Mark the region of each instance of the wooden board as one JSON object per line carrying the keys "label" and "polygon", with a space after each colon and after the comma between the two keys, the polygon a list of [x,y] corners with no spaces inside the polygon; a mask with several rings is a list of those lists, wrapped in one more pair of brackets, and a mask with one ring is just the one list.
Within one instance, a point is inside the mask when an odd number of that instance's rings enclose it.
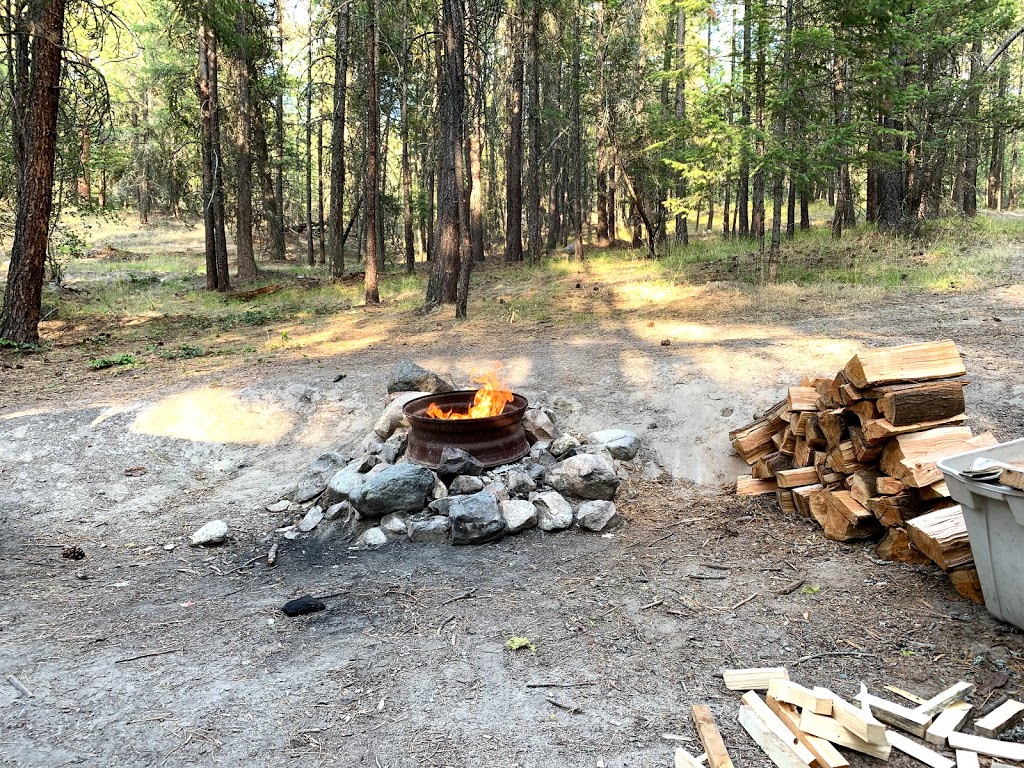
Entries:
{"label": "wooden board", "polygon": [[714,720],[712,713],[707,705],[693,705],[692,710],[693,719],[701,742],[707,754],[709,768],[734,768],[733,763],[727,751],[719,730]]}
{"label": "wooden board", "polygon": [[939,713],[927,730],[925,736],[925,741],[941,746],[946,746],[949,734],[954,731],[959,730],[969,717],[973,706],[965,702],[957,702],[947,707]]}
{"label": "wooden board", "polygon": [[956,768],[956,763],[951,760],[899,733],[890,732],[888,738],[892,747],[908,755],[932,768]]}
{"label": "wooden board", "polygon": [[674,758],[674,768],[705,768],[701,762],[684,748],[680,747],[675,749]]}
{"label": "wooden board", "polygon": [[1024,490],[1024,464],[1017,469],[1015,464],[1015,468],[1007,468],[1003,469],[1000,475],[999,482],[1004,485],[1020,490]]}
{"label": "wooden board", "polygon": [[[977,753],[965,750],[955,750],[956,760],[956,764],[957,768],[980,768],[979,758]],[[997,768],[997,764],[993,762],[991,768]]]}
{"label": "wooden board", "polygon": [[994,738],[1024,720],[1024,703],[1010,699],[999,706],[991,712],[975,722],[974,729],[979,735]]}
{"label": "wooden board", "polygon": [[832,699],[827,690],[823,689],[811,690],[797,683],[787,680],[773,680],[769,682],[768,696],[782,702],[791,704],[802,709],[806,709],[817,714],[828,715],[832,713]]}
{"label": "wooden board", "polygon": [[[783,722],[755,692],[749,691],[741,697],[742,704],[750,709],[752,713],[766,729],[770,732],[794,754],[799,761],[805,765],[810,765],[815,761],[815,757],[806,746],[802,744]],[[772,681],[777,683],[782,681]]]}
{"label": "wooden board", "polygon": [[[809,768],[810,761],[801,760],[790,744],[785,742],[770,728],[763,721],[757,712],[749,706],[745,704],[740,707],[738,719],[740,724],[778,768]],[[793,740],[802,750],[807,751],[794,737]]]}
{"label": "wooden board", "polygon": [[867,706],[874,717],[883,722],[924,739],[926,731],[932,723],[932,717],[895,703],[869,694],[863,690],[856,698],[863,706]]}
{"label": "wooden board", "polygon": [[891,747],[886,740],[885,744],[870,743],[858,737],[840,724],[832,717],[819,715],[809,712],[802,712],[800,719],[800,729],[806,733],[822,738],[834,744],[884,760],[888,759],[891,752]]}
{"label": "wooden board", "polygon": [[869,743],[880,745],[886,744],[886,727],[870,713],[854,705],[832,692],[833,708],[832,717],[841,725],[859,738]]}
{"label": "wooden board", "polygon": [[955,505],[949,508],[937,510],[915,518],[907,523],[907,532],[917,549],[924,553],[944,571],[973,562],[973,556],[961,508]]}
{"label": "wooden board", "polygon": [[788,670],[784,667],[771,667],[769,668],[730,669],[723,670],[723,677],[726,688],[730,690],[752,691],[768,689],[770,681],[778,679],[789,680]]}
{"label": "wooden board", "polygon": [[966,374],[966,369],[954,342],[945,339],[944,341],[911,344],[882,349],[865,350],[859,353],[844,367],[843,372],[856,387],[863,388],[904,381],[924,381],[957,377]]}
{"label": "wooden board", "polygon": [[949,734],[948,740],[949,746],[955,749],[969,750],[983,755],[1017,762],[1024,761],[1024,744],[1007,742],[955,731]]}
{"label": "wooden board", "polygon": [[885,394],[877,400],[878,408],[884,416],[893,426],[898,427],[951,418],[965,411],[964,386],[960,381],[939,381],[925,384]]}
{"label": "wooden board", "polygon": [[818,477],[815,468],[813,466],[784,470],[777,472],[775,478],[779,488],[785,488],[789,489],[814,484],[818,482]]}
{"label": "wooden board", "polygon": [[925,701],[915,708],[917,712],[927,715],[936,715],[947,707],[957,702],[961,702],[975,690],[975,685],[964,681],[960,681]]}
{"label": "wooden board", "polygon": [[771,494],[778,490],[778,483],[773,479],[756,479],[749,475],[742,475],[737,478],[736,489],[737,496],[751,496]]}
{"label": "wooden board", "polygon": [[849,765],[848,760],[827,740],[806,733],[799,728],[800,714],[796,706],[773,698],[769,695],[767,699],[767,705],[786,726],[795,737],[814,755],[816,768],[844,768]]}

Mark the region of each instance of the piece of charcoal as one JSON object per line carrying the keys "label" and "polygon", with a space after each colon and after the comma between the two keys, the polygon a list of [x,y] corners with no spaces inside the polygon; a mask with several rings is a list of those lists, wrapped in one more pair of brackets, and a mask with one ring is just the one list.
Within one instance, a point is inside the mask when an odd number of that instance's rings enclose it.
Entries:
{"label": "piece of charcoal", "polygon": [[324,602],[308,595],[305,595],[288,602],[282,607],[282,611],[289,617],[293,617],[321,611],[327,607]]}

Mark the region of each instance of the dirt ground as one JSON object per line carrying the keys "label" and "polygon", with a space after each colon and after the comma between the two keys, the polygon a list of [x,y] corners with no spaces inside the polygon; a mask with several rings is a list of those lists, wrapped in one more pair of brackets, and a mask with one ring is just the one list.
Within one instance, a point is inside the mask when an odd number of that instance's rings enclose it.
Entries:
{"label": "dirt ground", "polygon": [[[795,680],[853,696],[862,680],[878,695],[888,683],[928,697],[960,679],[980,684],[1004,671],[1007,683],[974,703],[1024,692],[1024,636],[958,596],[938,569],[877,562],[868,546],[830,543],[807,521],[781,515],[772,499],[737,500],[725,487],[739,467],[724,437],[806,373],[834,373],[860,346],[952,337],[964,353],[972,384],[966,389],[972,426],[1005,440],[1024,435],[1023,287],[1010,284],[971,294],[908,295],[867,311],[858,306],[834,316],[799,308],[767,317],[705,315],[699,307],[670,316],[603,318],[598,326],[481,327],[354,313],[340,330],[329,321],[292,332],[293,351],[267,362],[181,361],[119,373],[89,371],[70,344],[38,356],[0,358],[0,579],[0,668],[35,693],[28,699],[0,678],[0,765],[20,766],[478,766],[509,768],[670,766],[675,745],[700,754],[689,706],[709,702],[738,767],[770,764],[735,721],[739,695],[723,689],[723,667],[786,665]],[[501,359],[518,392],[556,407],[561,427],[578,433],[609,425],[636,429],[674,480],[656,485],[637,478],[619,491],[624,523],[609,535],[536,531],[476,548],[391,544],[377,551],[351,550],[349,541],[319,533],[281,543],[277,566],[268,569],[263,555],[283,516],[266,512],[317,454],[357,444],[381,407],[388,368],[406,357],[462,382],[479,359]],[[208,551],[189,548],[188,534],[215,516],[231,524],[229,543]],[[285,618],[280,605],[303,593],[324,597],[329,610],[299,618]],[[73,543],[86,551],[80,561],[62,559],[60,548]],[[506,650],[510,637],[529,638],[535,649]],[[708,286],[701,295],[706,307],[729,287]],[[852,753],[853,767],[875,762]],[[891,765],[914,764],[894,752]]]}

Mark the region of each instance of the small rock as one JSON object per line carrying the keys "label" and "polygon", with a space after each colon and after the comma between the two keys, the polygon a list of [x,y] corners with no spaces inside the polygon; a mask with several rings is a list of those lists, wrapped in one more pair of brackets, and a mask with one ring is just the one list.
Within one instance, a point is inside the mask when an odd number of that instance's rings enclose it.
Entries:
{"label": "small rock", "polygon": [[387,392],[391,393],[415,390],[434,394],[453,391],[455,387],[434,373],[408,360],[403,360],[396,363],[390,371],[387,384]]}
{"label": "small rock", "polygon": [[580,445],[580,441],[572,435],[568,433],[564,433],[551,443],[548,451],[553,457],[560,458],[570,451]]}
{"label": "small rock", "polygon": [[397,395],[385,409],[374,425],[374,431],[381,440],[386,440],[400,426],[410,426],[403,410],[404,406],[409,402],[417,398],[431,393],[420,391],[409,391]]}
{"label": "small rock", "polygon": [[384,448],[384,444],[380,445],[378,453],[364,455],[358,459],[354,470],[359,473],[366,473],[379,464],[386,460],[381,454]]}
{"label": "small rock", "polygon": [[361,451],[366,454],[378,454],[383,444],[382,441],[375,432],[371,431],[362,441],[360,447]]}
{"label": "small rock", "polygon": [[163,545],[163,549],[168,552],[172,551],[176,548],[176,544],[174,543],[168,542]]}
{"label": "small rock", "polygon": [[291,503],[288,499],[282,499],[274,503],[270,504],[265,507],[268,512],[275,513],[285,512],[290,507]]}
{"label": "small rock", "polygon": [[467,475],[461,475],[454,478],[449,485],[448,491],[450,495],[466,495],[476,493],[484,489],[484,482],[481,478]]}
{"label": "small rock", "polygon": [[190,540],[191,546],[216,545],[222,543],[227,536],[229,531],[227,523],[220,519],[210,521],[192,534]]}
{"label": "small rock", "polygon": [[379,456],[384,462],[392,464],[398,460],[400,456],[400,449],[399,447],[386,442],[381,448]]}
{"label": "small rock", "polygon": [[359,470],[362,460],[358,459],[348,464],[344,469],[335,473],[329,480],[327,488],[321,501],[327,505],[333,505],[343,501],[353,502],[360,494],[365,477]]}
{"label": "small rock", "polygon": [[453,544],[482,544],[500,537],[505,533],[507,526],[500,512],[497,501],[493,495],[484,491],[470,495],[450,497],[449,518],[452,524]]}
{"label": "small rock", "polygon": [[505,481],[510,494],[524,496],[536,490],[537,486],[535,481],[527,471],[515,470],[508,473]]}
{"label": "small rock", "polygon": [[291,498],[296,502],[301,503],[311,500],[321,494],[326,488],[330,477],[349,461],[349,457],[336,452],[329,452],[318,457],[304,472],[297,482],[297,487]]}
{"label": "small rock", "polygon": [[387,439],[381,449],[380,454],[388,463],[394,463],[405,454],[408,438],[408,430],[403,428],[399,428]]}
{"label": "small rock", "polygon": [[616,506],[613,502],[604,500],[593,500],[584,502],[577,511],[576,518],[579,525],[583,528],[594,531],[602,531],[617,514]]}
{"label": "small rock", "polygon": [[547,491],[536,495],[533,499],[533,503],[537,511],[537,526],[543,530],[548,531],[569,528],[573,523],[573,511],[571,505],[562,495],[555,491]]}
{"label": "small rock", "polygon": [[434,476],[430,469],[419,465],[408,463],[389,466],[381,471],[367,476],[362,486],[359,496],[353,503],[357,510],[365,517],[379,517],[392,512],[418,512],[425,507],[427,497],[433,486]]}
{"label": "small rock", "polygon": [[431,501],[425,510],[436,516],[447,516],[453,499],[455,497],[447,496]]}
{"label": "small rock", "polygon": [[371,527],[364,531],[355,544],[362,547],[379,547],[387,544],[388,539],[384,530],[380,527]]}
{"label": "small rock", "polygon": [[507,488],[505,484],[499,481],[494,481],[484,486],[483,490],[495,497],[498,502],[510,500],[510,496]]}
{"label": "small rock", "polygon": [[451,529],[451,522],[448,517],[440,516],[423,516],[411,516],[407,521],[407,534],[410,541],[418,543],[423,542],[447,542]]}
{"label": "small rock", "polygon": [[614,459],[623,460],[630,460],[635,456],[641,445],[639,436],[635,433],[625,429],[607,429],[588,434],[585,439],[586,444],[605,446]]}
{"label": "small rock", "polygon": [[302,520],[298,523],[297,528],[300,532],[307,532],[311,531],[325,518],[325,514],[323,508],[319,506],[312,506],[304,516]]}
{"label": "small rock", "polygon": [[547,470],[544,477],[546,484],[563,494],[582,499],[597,499],[612,500],[620,483],[613,461],[603,456],[591,454],[581,454],[562,461]]}
{"label": "small rock", "polygon": [[448,496],[448,489],[442,480],[435,475],[434,482],[431,492],[431,498],[436,500]]}
{"label": "small rock", "polygon": [[392,513],[384,516],[381,520],[380,527],[385,533],[395,535],[402,535],[406,533],[407,529],[407,516],[399,513]]}
{"label": "small rock", "polygon": [[538,459],[549,453],[551,443],[547,441],[537,441],[530,447],[529,457],[533,459]]}
{"label": "small rock", "polygon": [[351,504],[347,501],[342,501],[328,507],[324,512],[324,519],[328,521],[333,521],[340,518],[348,516],[352,510]]}
{"label": "small rock", "polygon": [[450,447],[445,447],[442,452],[437,472],[438,476],[447,483],[458,475],[479,476],[484,472],[483,464],[469,453],[461,449]]}
{"label": "small rock", "polygon": [[[543,480],[545,474],[547,470],[548,466],[542,463],[538,463],[527,468],[527,473],[534,482],[536,484],[540,484]],[[549,456],[554,463],[554,458]]]}
{"label": "small rock", "polygon": [[531,501],[521,500],[502,501],[499,506],[502,516],[506,523],[509,533],[516,533],[536,525],[538,517],[537,509]]}
{"label": "small rock", "polygon": [[560,432],[547,414],[536,408],[528,408],[523,415],[522,423],[526,433],[528,441],[532,444],[542,441],[550,442],[559,436]]}
{"label": "small rock", "polygon": [[293,617],[321,611],[326,609],[326,604],[322,601],[308,595],[306,595],[290,601],[285,604],[282,609],[286,616]]}

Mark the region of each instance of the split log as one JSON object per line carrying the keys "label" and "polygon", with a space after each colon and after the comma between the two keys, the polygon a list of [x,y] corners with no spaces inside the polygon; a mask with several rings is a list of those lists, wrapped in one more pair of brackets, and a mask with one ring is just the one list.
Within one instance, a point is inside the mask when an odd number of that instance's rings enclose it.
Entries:
{"label": "split log", "polygon": [[999,482],[1004,485],[1020,490],[1024,490],[1024,465],[1020,465],[1014,464],[1014,468],[1007,468],[1003,469],[1000,475]]}
{"label": "split log", "polygon": [[928,511],[928,506],[914,491],[905,491],[896,495],[871,497],[863,504],[887,527],[903,525],[909,521],[918,517]]}
{"label": "split log", "polygon": [[881,461],[881,469],[887,474],[900,480],[907,486],[918,488],[929,485],[942,479],[941,473],[936,466],[937,460],[978,447],[984,447],[985,434],[974,438],[969,427],[941,427],[911,434],[898,436],[885,447]]}
{"label": "split log", "polygon": [[786,409],[786,401],[781,401],[770,408],[763,417],[747,425],[736,430],[730,431],[729,438],[738,454],[749,463],[754,463],[747,458],[755,454],[765,455],[764,449],[769,446],[773,435],[788,423],[783,414]]}
{"label": "split log", "polygon": [[906,487],[901,481],[883,474],[876,482],[876,488],[879,495],[896,495],[904,491]]}
{"label": "split log", "polygon": [[790,463],[793,468],[814,467],[814,451],[808,442],[805,437],[798,436],[795,443],[794,453]]}
{"label": "split log", "polygon": [[886,533],[877,546],[875,551],[877,559],[919,565],[930,563],[930,558],[915,547],[905,529],[895,526],[887,529]]}
{"label": "split log", "polygon": [[933,422],[951,418],[963,413],[965,409],[964,388],[963,383],[956,381],[944,381],[925,384],[895,392],[888,393],[877,400],[878,408],[887,420],[895,427],[902,427],[925,422]]}
{"label": "split log", "polygon": [[827,441],[820,427],[819,422],[818,414],[814,413],[808,415],[807,423],[805,425],[805,438],[810,448],[815,449],[825,448],[827,445]]}
{"label": "split log", "polygon": [[813,411],[817,410],[816,404],[817,392],[813,387],[790,387],[788,390],[787,403],[787,409],[792,412],[807,411]]}
{"label": "split log", "polygon": [[878,496],[877,485],[878,478],[882,476],[880,471],[876,469],[865,469],[854,473],[847,479],[849,483],[849,489],[854,499],[865,506],[868,499]]}
{"label": "split log", "polygon": [[859,353],[844,367],[843,372],[853,384],[861,389],[882,384],[906,381],[923,381],[952,378],[965,375],[966,369],[954,342],[946,341],[920,343],[882,349],[866,350]]}
{"label": "split log", "polygon": [[819,426],[829,448],[839,445],[843,440],[845,436],[847,427],[847,423],[844,409],[835,409],[819,413],[818,420]]}
{"label": "split log", "polygon": [[880,418],[882,414],[877,407],[875,401],[869,400],[861,400],[848,406],[847,410],[856,416],[860,424]]}
{"label": "split log", "polygon": [[818,479],[817,473],[814,467],[812,466],[779,471],[776,475],[776,481],[780,488],[794,488],[814,484]]}
{"label": "split log", "polygon": [[864,435],[863,429],[859,426],[851,426],[848,428],[849,432],[850,441],[853,445],[854,454],[857,461],[875,463],[880,458],[885,444],[869,444]]}
{"label": "split log", "polygon": [[791,457],[776,451],[758,460],[752,467],[751,474],[755,479],[766,479],[773,478],[778,471],[791,468]]}
{"label": "split log", "polygon": [[777,482],[773,479],[756,479],[748,475],[744,475],[737,478],[736,493],[739,496],[745,496],[764,495],[776,492],[778,488]]}
{"label": "split log", "polygon": [[931,512],[911,520],[908,524],[907,530],[913,544],[946,572],[974,561],[961,508],[957,506]]}
{"label": "split log", "polygon": [[795,514],[797,511],[794,501],[792,491],[787,489],[779,488],[776,492],[777,503],[784,514]]}
{"label": "split log", "polygon": [[881,532],[881,527],[874,515],[853,499],[849,491],[828,492],[826,499],[827,507],[826,520],[823,526],[826,537],[838,541],[847,541],[867,539]]}
{"label": "split log", "polygon": [[960,596],[977,604],[984,605],[985,601],[977,569],[972,565],[954,569],[948,574],[955,590]]}
{"label": "split log", "polygon": [[824,487],[819,483],[792,489],[793,502],[797,512],[804,518],[812,518],[810,503],[811,496],[814,492]]}

